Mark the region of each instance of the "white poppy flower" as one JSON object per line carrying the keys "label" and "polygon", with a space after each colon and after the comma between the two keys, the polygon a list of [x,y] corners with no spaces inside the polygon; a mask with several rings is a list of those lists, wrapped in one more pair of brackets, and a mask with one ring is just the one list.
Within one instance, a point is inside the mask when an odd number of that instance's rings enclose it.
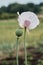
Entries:
{"label": "white poppy flower", "polygon": [[29,12],[24,12],[20,14],[19,13],[19,12],[16,13],[20,16],[18,16],[18,21],[21,28],[24,28],[25,27],[29,29],[30,30],[36,28],[39,24],[39,20],[37,16],[37,15],[32,12],[28,11]]}

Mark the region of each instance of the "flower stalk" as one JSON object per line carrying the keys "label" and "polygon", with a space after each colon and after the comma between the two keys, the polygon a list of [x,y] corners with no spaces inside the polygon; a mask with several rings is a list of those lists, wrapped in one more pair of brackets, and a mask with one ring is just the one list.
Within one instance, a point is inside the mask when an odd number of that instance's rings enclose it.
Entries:
{"label": "flower stalk", "polygon": [[18,44],[19,46],[19,39],[21,35],[22,37],[22,31],[19,29],[17,29],[16,32],[17,39],[16,48],[16,57],[17,65],[19,65],[18,53],[19,49]]}
{"label": "flower stalk", "polygon": [[25,26],[24,33],[24,45],[25,57],[25,65],[27,65],[27,54],[26,45],[26,41],[25,43],[26,39],[26,28]]}
{"label": "flower stalk", "polygon": [[19,41],[19,37],[17,37],[16,49],[16,57],[17,65],[19,65],[18,58],[18,47]]}

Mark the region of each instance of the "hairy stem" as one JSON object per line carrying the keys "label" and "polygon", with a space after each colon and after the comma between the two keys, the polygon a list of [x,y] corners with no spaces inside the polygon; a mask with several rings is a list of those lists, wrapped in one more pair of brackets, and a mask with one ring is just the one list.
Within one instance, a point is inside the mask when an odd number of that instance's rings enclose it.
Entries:
{"label": "hairy stem", "polygon": [[27,56],[26,45],[25,40],[26,42],[26,27],[24,30],[24,44],[25,56],[25,65],[27,65]]}
{"label": "hairy stem", "polygon": [[19,65],[18,58],[18,42],[19,38],[17,37],[16,49],[16,55],[17,65]]}

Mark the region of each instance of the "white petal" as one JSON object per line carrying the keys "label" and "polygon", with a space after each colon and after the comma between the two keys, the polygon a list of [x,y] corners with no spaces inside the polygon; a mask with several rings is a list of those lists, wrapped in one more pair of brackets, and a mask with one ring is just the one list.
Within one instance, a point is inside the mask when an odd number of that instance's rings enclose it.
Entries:
{"label": "white petal", "polygon": [[36,28],[38,24],[39,26],[39,20],[37,16],[37,15],[32,12],[23,12],[23,14],[22,12],[20,16],[19,14],[18,21],[20,26],[23,27],[25,27],[23,25],[25,21],[26,20],[27,20],[31,23],[29,27],[28,27],[30,30],[35,28],[35,26]]}
{"label": "white petal", "polygon": [[21,28],[24,28],[23,23],[24,22],[20,15],[19,14],[18,21]]}
{"label": "white petal", "polygon": [[31,23],[29,27],[30,30],[36,28],[39,24],[39,20],[36,14],[32,13],[30,15],[30,19],[29,19]]}
{"label": "white petal", "polygon": [[19,15],[19,12],[16,13]]}
{"label": "white petal", "polygon": [[24,28],[24,24],[25,20],[28,20],[28,17],[26,12],[22,12],[24,13],[21,13],[21,15],[19,15],[18,19],[19,25],[23,28]]}

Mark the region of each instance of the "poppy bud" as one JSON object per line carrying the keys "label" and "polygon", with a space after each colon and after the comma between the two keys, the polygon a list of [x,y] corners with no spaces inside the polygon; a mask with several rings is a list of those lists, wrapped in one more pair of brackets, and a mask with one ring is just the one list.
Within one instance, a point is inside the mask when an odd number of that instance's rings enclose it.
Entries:
{"label": "poppy bud", "polygon": [[17,29],[16,32],[16,36],[18,37],[22,36],[23,31],[22,33],[21,29]]}

